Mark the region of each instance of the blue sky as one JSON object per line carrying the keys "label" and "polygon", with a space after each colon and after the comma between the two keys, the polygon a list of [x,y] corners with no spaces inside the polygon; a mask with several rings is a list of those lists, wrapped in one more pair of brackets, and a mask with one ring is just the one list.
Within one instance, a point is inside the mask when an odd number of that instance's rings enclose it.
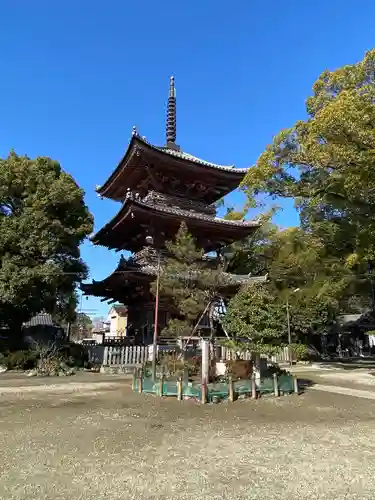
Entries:
{"label": "blue sky", "polygon": [[[357,8],[351,0],[316,0],[312,2],[296,0],[247,0],[237,1],[211,0],[182,2],[109,0],[65,0],[61,2],[46,0],[1,0],[0,5],[0,36],[2,77],[0,81],[0,156],[5,156],[12,147],[19,154],[50,156],[58,160],[85,190],[87,204],[94,215],[96,231],[120,209],[116,203],[98,199],[94,191],[95,184],[102,184],[116,166],[127,146],[133,125],[152,143],[164,144],[165,107],[170,74],[175,75],[177,92],[177,141],[184,150],[209,161],[246,167],[251,165],[276,133],[305,115],[304,103],[314,81],[325,67],[330,69],[362,59],[365,51],[374,46],[375,1],[362,0]],[[85,242],[81,254],[90,266],[91,278],[102,279],[115,268],[119,255]],[[276,222],[283,226],[298,224],[298,218],[291,204],[285,202]],[[108,306],[91,297],[83,306],[95,316],[106,313]]]}

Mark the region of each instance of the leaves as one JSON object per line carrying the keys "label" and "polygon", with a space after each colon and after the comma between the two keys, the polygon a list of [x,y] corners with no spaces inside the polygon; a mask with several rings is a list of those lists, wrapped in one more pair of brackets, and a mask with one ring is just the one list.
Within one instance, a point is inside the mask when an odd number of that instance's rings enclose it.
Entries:
{"label": "leaves", "polygon": [[[174,241],[166,243],[168,256],[162,263],[160,275],[160,290],[161,296],[172,301],[175,307],[177,318],[172,319],[169,323],[167,329],[164,333],[172,336],[190,334],[197,321],[210,303],[217,295],[221,286],[225,285],[225,279],[222,262],[217,259],[210,259],[204,258],[204,251],[196,247],[194,239],[188,230],[187,226],[183,222]],[[156,282],[154,282],[151,288],[155,294]]]}
{"label": "leaves", "polygon": [[230,334],[236,338],[245,338],[251,341],[251,348],[253,351],[264,352],[264,346],[275,346],[281,343],[286,334],[286,319],[285,312],[275,296],[268,287],[262,284],[250,284],[242,289],[230,302],[225,316],[223,320],[224,327]]}
{"label": "leaves", "polygon": [[372,259],[375,254],[375,96],[375,49],[366,54],[363,60],[356,64],[344,67],[332,72],[325,70],[313,86],[313,95],[307,99],[308,119],[296,123],[293,127],[281,131],[261,155],[244,180],[244,187],[251,201],[261,191],[275,196],[294,197],[300,213],[303,226],[321,236],[327,237],[332,250],[338,255],[348,256],[352,254],[363,260]]}
{"label": "leaves", "polygon": [[0,280],[0,315],[7,323],[21,322],[44,309],[49,312],[56,313],[61,312],[67,304],[75,303],[74,290],[76,283],[86,276],[87,268],[80,258],[79,246],[87,235],[92,231],[92,217],[84,203],[83,192],[69,174],[65,173],[57,162],[49,158],[40,157],[33,159],[12,153],[5,159],[0,159],[0,255],[1,259]]}

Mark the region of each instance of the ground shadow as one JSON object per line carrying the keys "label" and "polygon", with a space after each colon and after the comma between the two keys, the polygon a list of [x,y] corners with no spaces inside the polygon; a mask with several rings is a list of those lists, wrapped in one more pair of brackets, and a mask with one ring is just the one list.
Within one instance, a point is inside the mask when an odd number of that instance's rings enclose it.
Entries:
{"label": "ground shadow", "polygon": [[300,378],[298,378],[298,385],[299,391],[300,393],[305,391],[305,389],[313,386],[317,383],[316,382],[310,379]]}

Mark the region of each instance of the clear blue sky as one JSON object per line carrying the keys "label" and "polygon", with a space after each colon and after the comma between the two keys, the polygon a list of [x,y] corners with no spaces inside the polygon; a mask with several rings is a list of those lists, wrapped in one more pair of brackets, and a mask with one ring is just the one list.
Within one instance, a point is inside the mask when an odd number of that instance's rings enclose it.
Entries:
{"label": "clear blue sky", "polygon": [[[20,154],[51,156],[73,175],[86,192],[86,201],[95,218],[96,231],[114,215],[120,205],[95,197],[95,184],[102,184],[117,164],[126,149],[133,125],[153,143],[164,144],[165,107],[170,74],[176,75],[178,126],[177,141],[184,150],[207,160],[244,167],[251,165],[276,133],[305,115],[304,103],[314,81],[323,69],[358,61],[375,43],[374,29],[375,1],[325,0],[306,1],[296,0],[246,0],[229,2],[222,0],[160,1],[90,0],[0,0],[0,36],[2,76],[0,80],[0,155],[4,157],[12,147]],[[119,255],[85,242],[81,254],[90,266],[91,278],[102,279],[115,268]],[[284,226],[299,223],[291,204],[284,204],[276,222]],[[91,298],[83,305],[97,316],[107,312],[107,305]]]}

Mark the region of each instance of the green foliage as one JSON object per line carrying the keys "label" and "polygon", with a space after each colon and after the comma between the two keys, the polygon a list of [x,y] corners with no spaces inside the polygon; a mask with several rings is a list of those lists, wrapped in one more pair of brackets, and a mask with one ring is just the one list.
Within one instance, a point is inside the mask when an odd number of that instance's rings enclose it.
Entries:
{"label": "green foliage", "polygon": [[307,99],[308,118],[279,133],[261,155],[244,180],[244,186],[251,200],[259,193],[264,192],[276,196],[293,197],[300,212],[303,226],[321,237],[331,254],[341,257],[351,265],[375,258],[375,99],[375,49],[368,52],[361,62],[332,71],[324,71],[313,87],[313,95]]}
{"label": "green foliage", "polygon": [[70,339],[76,342],[85,338],[89,337],[93,327],[92,321],[90,317],[84,313],[80,312],[76,314],[75,320],[71,323]]}
{"label": "green foliage", "polygon": [[83,345],[74,343],[75,342],[71,342],[59,348],[59,354],[68,366],[81,368],[85,366],[88,362],[88,356],[87,351]]}
{"label": "green foliage", "polygon": [[299,361],[304,361],[308,359],[309,357],[308,346],[304,344],[300,343],[292,343],[290,346],[291,352],[292,350],[293,358]]}
{"label": "green foliage", "polygon": [[[203,260],[204,251],[196,247],[194,239],[188,231],[186,225],[182,224],[173,242],[167,242],[166,244],[169,255],[162,264],[160,275],[160,291],[161,297],[171,300],[175,307],[178,318],[172,319],[163,333],[168,336],[183,335],[189,335],[202,314],[211,301],[217,296],[218,291],[225,281],[221,261],[210,263]],[[155,292],[156,282],[151,288]]]}
{"label": "green foliage", "polygon": [[285,308],[277,299],[277,298],[268,287],[262,284],[250,284],[242,289],[229,303],[226,315],[223,319],[223,324],[228,333],[237,339],[241,338],[248,339],[250,342],[242,345],[234,342],[231,348],[235,349],[239,348],[261,353],[268,353],[281,344],[286,335],[286,325]]}
{"label": "green foliage", "polygon": [[17,156],[13,151],[6,159],[0,159],[0,254],[1,258],[0,279],[0,318],[12,328],[16,329],[32,315],[44,310],[58,316],[74,313],[76,302],[74,291],[77,283],[86,276],[87,269],[80,257],[79,246],[92,229],[92,217],[84,203],[83,192],[70,175],[64,172],[59,164],[49,158],[40,157],[33,159],[23,156]]}
{"label": "green foliage", "polygon": [[38,356],[36,352],[32,350],[19,350],[17,351],[10,352],[6,358],[7,367],[11,370],[26,370],[34,368],[37,364]]}
{"label": "green foliage", "polygon": [[256,276],[263,275],[269,273],[271,262],[267,250],[272,239],[277,232],[277,227],[273,224],[271,220],[276,211],[275,207],[262,215],[259,219],[260,227],[244,240],[233,243],[229,248],[224,250],[224,256],[226,251],[233,252],[226,271],[237,274],[250,274]]}

